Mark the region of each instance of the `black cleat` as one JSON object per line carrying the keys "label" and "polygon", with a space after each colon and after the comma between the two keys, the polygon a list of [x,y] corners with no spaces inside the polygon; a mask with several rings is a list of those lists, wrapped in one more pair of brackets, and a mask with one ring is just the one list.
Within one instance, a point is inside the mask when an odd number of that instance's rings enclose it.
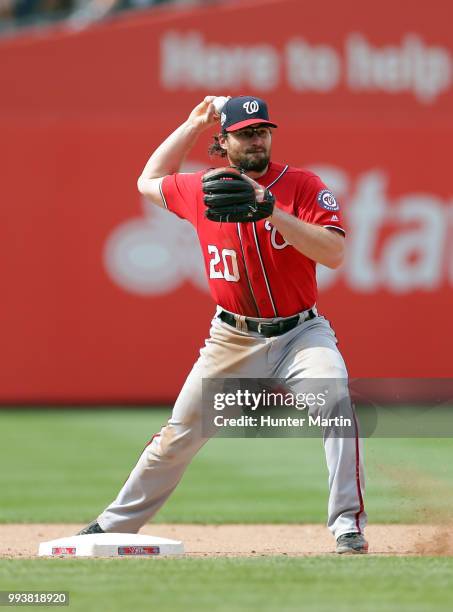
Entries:
{"label": "black cleat", "polygon": [[365,539],[360,533],[353,532],[344,534],[338,537],[336,547],[336,553],[341,554],[366,554],[368,551],[368,543]]}
{"label": "black cleat", "polygon": [[96,519],[76,534],[77,535],[85,535],[101,533],[105,533],[98,523]]}

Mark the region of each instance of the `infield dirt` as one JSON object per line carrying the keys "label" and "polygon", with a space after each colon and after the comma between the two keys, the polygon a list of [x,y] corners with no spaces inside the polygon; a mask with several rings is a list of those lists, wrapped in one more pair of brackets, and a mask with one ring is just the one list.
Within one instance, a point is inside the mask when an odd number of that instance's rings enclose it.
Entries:
{"label": "infield dirt", "polygon": [[[150,524],[141,530],[141,533],[183,540],[187,557],[237,557],[283,555],[294,556],[326,555],[334,553],[334,539],[323,525],[260,524],[252,525],[238,525]],[[373,525],[367,528],[366,536],[370,544],[370,554],[381,555],[453,556],[453,526],[449,524],[435,525],[420,525]],[[83,525],[67,524],[2,524],[0,528],[0,558],[14,558],[18,559],[35,557],[40,542],[66,536],[74,535]]]}

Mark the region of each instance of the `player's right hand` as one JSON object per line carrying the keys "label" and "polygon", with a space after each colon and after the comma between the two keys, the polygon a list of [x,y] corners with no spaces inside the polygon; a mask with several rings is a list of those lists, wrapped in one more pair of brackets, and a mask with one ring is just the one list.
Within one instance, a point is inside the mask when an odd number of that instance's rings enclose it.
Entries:
{"label": "player's right hand", "polygon": [[188,118],[188,122],[195,128],[202,130],[207,129],[219,123],[219,117],[216,113],[215,108],[212,102],[215,98],[215,96],[206,96],[202,102],[193,109]]}

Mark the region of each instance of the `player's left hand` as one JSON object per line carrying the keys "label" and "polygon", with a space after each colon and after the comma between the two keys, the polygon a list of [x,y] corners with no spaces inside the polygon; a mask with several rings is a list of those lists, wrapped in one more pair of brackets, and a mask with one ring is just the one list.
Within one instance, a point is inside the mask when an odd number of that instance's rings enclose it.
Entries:
{"label": "player's left hand", "polygon": [[268,190],[253,179],[244,173],[241,174],[242,178],[246,180],[253,186],[255,193],[256,201],[259,202],[263,202],[266,196],[266,192],[270,192]]}
{"label": "player's left hand", "polygon": [[275,199],[271,192],[263,187],[234,167],[225,167],[208,171],[202,178],[202,189],[205,194],[204,201],[207,207],[205,215],[208,219],[218,222],[252,222],[267,218],[272,215]]}

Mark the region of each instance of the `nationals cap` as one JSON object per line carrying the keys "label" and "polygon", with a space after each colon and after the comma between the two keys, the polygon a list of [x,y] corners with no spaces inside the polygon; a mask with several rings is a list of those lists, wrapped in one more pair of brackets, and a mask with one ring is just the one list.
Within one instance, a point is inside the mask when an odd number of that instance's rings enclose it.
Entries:
{"label": "nationals cap", "polygon": [[272,127],[277,127],[277,125],[269,120],[269,116],[266,102],[259,98],[248,96],[231,97],[222,108],[220,121],[223,132],[231,132],[248,126],[254,124],[263,124]]}

